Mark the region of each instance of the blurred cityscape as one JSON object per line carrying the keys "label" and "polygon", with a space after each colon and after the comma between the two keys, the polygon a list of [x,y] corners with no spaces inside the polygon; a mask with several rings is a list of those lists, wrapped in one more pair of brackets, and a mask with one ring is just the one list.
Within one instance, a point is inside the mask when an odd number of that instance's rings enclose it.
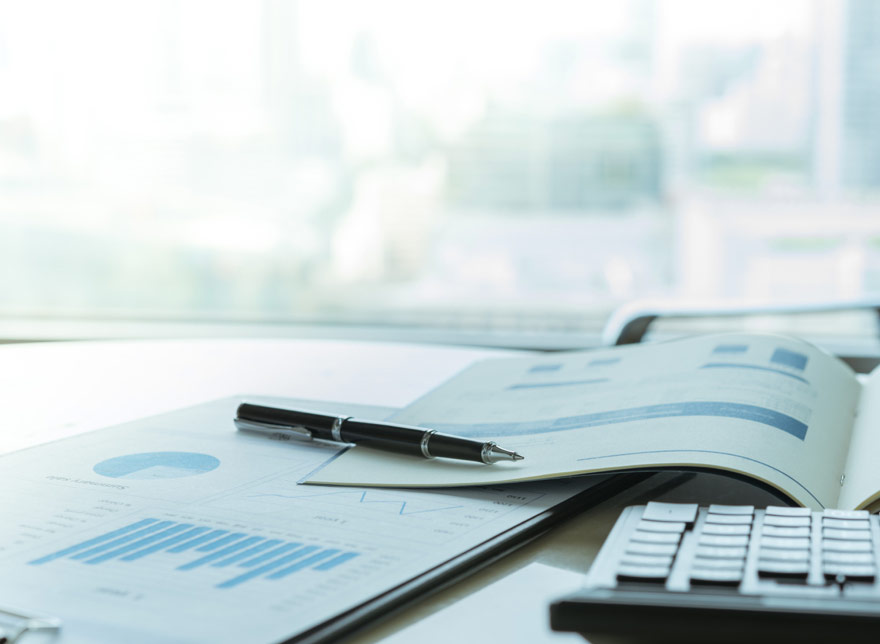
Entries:
{"label": "blurred cityscape", "polygon": [[777,301],[856,297],[880,293],[880,3],[873,0],[787,0],[708,3],[699,0],[545,1],[540,3],[299,0],[126,3],[90,0],[74,3],[46,1],[0,5],[0,313],[167,316],[185,318],[405,321],[425,318],[459,321],[484,313],[601,318],[616,304],[639,297],[726,298]]}

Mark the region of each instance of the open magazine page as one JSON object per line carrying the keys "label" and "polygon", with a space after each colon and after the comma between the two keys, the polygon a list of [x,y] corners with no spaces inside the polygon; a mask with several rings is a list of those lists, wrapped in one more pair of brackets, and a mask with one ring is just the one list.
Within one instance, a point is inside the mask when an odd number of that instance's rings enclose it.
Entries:
{"label": "open magazine page", "polygon": [[839,507],[847,509],[876,506],[880,500],[880,468],[878,462],[880,451],[880,370],[875,370],[864,383],[858,410],[858,415],[854,423],[848,459],[845,468],[845,475],[840,494]]}
{"label": "open magazine page", "polygon": [[644,467],[710,467],[745,474],[778,488],[803,505],[819,508],[836,506],[860,386],[849,367],[811,345],[782,336],[730,334],[588,352],[564,353],[485,361],[472,366],[398,414],[394,422],[430,427],[453,434],[490,439],[525,456],[524,461],[488,466],[442,459],[429,462],[355,447],[309,477],[308,483],[402,486],[449,486],[495,483]]}

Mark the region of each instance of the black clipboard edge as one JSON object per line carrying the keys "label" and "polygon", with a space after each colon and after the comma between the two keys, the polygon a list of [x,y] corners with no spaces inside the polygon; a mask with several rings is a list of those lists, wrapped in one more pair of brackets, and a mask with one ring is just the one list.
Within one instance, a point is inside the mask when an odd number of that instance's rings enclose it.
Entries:
{"label": "black clipboard edge", "polygon": [[322,644],[339,641],[367,625],[372,625],[390,617],[412,604],[447,587],[456,581],[491,564],[543,534],[555,526],[653,476],[654,472],[635,472],[615,475],[529,519],[379,595],[312,628],[283,641],[282,644]]}

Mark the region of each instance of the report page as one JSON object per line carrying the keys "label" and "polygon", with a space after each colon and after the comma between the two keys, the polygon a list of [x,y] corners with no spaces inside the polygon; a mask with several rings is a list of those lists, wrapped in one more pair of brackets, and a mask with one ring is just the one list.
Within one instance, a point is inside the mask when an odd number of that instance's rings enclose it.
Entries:
{"label": "report page", "polygon": [[846,509],[863,508],[870,508],[875,512],[880,501],[880,439],[880,370],[876,369],[865,380],[852,435],[850,451],[841,482],[841,491],[839,507]]}
{"label": "report page", "polygon": [[502,447],[519,452],[525,460],[487,465],[438,459],[425,463],[356,446],[309,477],[309,483],[390,486],[435,486],[472,485],[551,478],[589,472],[658,467],[705,467],[744,474],[778,489],[801,504],[816,508],[836,506],[861,386],[850,369],[834,357],[800,340],[775,335],[727,334],[593,351],[488,360],[475,364],[397,414],[394,422],[427,427],[456,435],[495,441]]}
{"label": "report page", "polygon": [[[422,491],[300,486],[297,481],[337,453],[338,448],[274,440],[235,432],[232,420],[238,400],[224,400],[68,439],[0,457],[0,579],[0,608],[14,608],[62,619],[61,643],[128,642],[271,642],[283,640],[369,599],[530,518],[595,483],[585,480],[562,486],[547,483],[525,486]],[[355,407],[340,412],[360,413]]]}

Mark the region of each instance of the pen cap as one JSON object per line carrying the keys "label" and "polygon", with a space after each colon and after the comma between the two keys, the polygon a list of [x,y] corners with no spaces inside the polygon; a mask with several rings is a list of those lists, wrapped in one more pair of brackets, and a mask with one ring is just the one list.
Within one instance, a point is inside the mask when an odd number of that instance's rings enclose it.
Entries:
{"label": "pen cap", "polygon": [[280,409],[245,403],[241,403],[237,410],[237,415],[240,419],[281,426],[300,426],[312,430],[317,438],[330,438],[331,430],[339,418],[336,416],[306,411]]}

